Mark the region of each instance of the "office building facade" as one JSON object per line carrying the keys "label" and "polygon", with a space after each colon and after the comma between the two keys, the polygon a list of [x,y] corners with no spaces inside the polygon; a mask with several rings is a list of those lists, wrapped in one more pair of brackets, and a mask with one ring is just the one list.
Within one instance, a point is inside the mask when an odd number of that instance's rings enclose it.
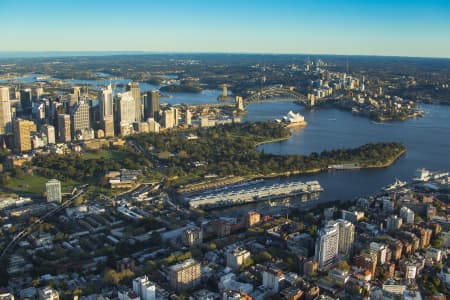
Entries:
{"label": "office building facade", "polygon": [[5,134],[12,131],[12,122],[11,109],[9,92],[9,88],[0,86],[0,135]]}

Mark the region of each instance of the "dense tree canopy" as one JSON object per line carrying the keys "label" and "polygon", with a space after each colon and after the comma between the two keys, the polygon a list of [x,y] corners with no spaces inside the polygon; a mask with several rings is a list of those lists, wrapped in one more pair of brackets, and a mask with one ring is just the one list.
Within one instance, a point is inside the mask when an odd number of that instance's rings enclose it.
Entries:
{"label": "dense tree canopy", "polygon": [[[279,173],[296,171],[303,172],[327,168],[329,164],[358,163],[363,167],[368,166],[381,166],[392,160],[405,150],[404,146],[398,143],[387,143],[367,144],[354,149],[327,150],[320,153],[313,153],[307,156],[303,155],[273,155],[258,151],[255,146],[261,142],[289,137],[289,130],[276,123],[264,122],[266,123],[249,123],[233,124],[204,129],[198,129],[193,132],[200,138],[195,140],[188,140],[179,134],[171,132],[160,134],[147,134],[130,137],[148,149],[153,146],[157,152],[168,152],[175,154],[167,160],[169,176],[202,175],[209,173],[214,173],[222,176],[231,175],[268,175],[274,173]],[[198,168],[193,166],[194,161],[207,162]]]}

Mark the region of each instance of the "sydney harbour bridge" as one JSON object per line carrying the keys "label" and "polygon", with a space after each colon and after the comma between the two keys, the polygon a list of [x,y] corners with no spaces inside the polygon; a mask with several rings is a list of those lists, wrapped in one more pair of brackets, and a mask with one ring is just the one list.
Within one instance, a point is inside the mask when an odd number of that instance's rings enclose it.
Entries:
{"label": "sydney harbour bridge", "polygon": [[282,101],[294,101],[299,102],[303,104],[308,107],[314,106],[314,101],[309,100],[306,96],[296,91],[291,88],[288,88],[280,86],[269,87],[263,88],[250,95],[244,99],[245,104],[265,102]]}

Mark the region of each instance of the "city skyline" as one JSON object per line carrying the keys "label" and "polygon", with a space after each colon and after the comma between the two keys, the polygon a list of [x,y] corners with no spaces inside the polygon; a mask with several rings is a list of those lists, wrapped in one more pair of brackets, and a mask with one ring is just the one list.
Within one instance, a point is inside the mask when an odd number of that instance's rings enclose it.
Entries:
{"label": "city skyline", "polygon": [[66,3],[49,0],[36,2],[32,1],[7,1],[0,2],[0,27],[9,29],[4,31],[4,39],[15,42],[2,43],[0,56],[5,56],[5,52],[26,51],[95,51],[182,52],[260,53],[363,55],[432,57],[450,57],[450,40],[443,38],[450,35],[450,21],[447,17],[450,11],[450,4],[444,1],[348,1],[338,4],[333,1],[315,1],[311,3],[303,1],[266,1],[263,5],[255,1],[216,1],[212,3],[204,1],[181,2],[176,0],[169,3],[161,1],[130,1],[126,6],[117,1],[106,1]]}

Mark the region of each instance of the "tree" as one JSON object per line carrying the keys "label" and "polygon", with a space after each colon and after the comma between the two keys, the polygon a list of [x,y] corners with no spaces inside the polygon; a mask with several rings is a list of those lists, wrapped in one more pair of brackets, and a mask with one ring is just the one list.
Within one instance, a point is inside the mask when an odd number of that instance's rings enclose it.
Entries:
{"label": "tree", "polygon": [[103,278],[103,282],[107,284],[113,285],[117,285],[118,284],[120,280],[119,275],[115,270],[111,269],[107,269],[104,273]]}
{"label": "tree", "polygon": [[272,259],[272,255],[267,251],[262,251],[255,257],[255,261],[258,263],[260,263],[268,261]]}
{"label": "tree", "polygon": [[350,267],[347,261],[346,260],[343,260],[339,261],[339,262],[337,266],[338,269],[345,271],[349,271]]}
{"label": "tree", "polygon": [[440,248],[442,244],[442,239],[439,237],[435,237],[431,242],[431,246],[435,248]]}
{"label": "tree", "polygon": [[217,245],[213,242],[209,242],[207,246],[208,250],[215,250],[217,249]]}

